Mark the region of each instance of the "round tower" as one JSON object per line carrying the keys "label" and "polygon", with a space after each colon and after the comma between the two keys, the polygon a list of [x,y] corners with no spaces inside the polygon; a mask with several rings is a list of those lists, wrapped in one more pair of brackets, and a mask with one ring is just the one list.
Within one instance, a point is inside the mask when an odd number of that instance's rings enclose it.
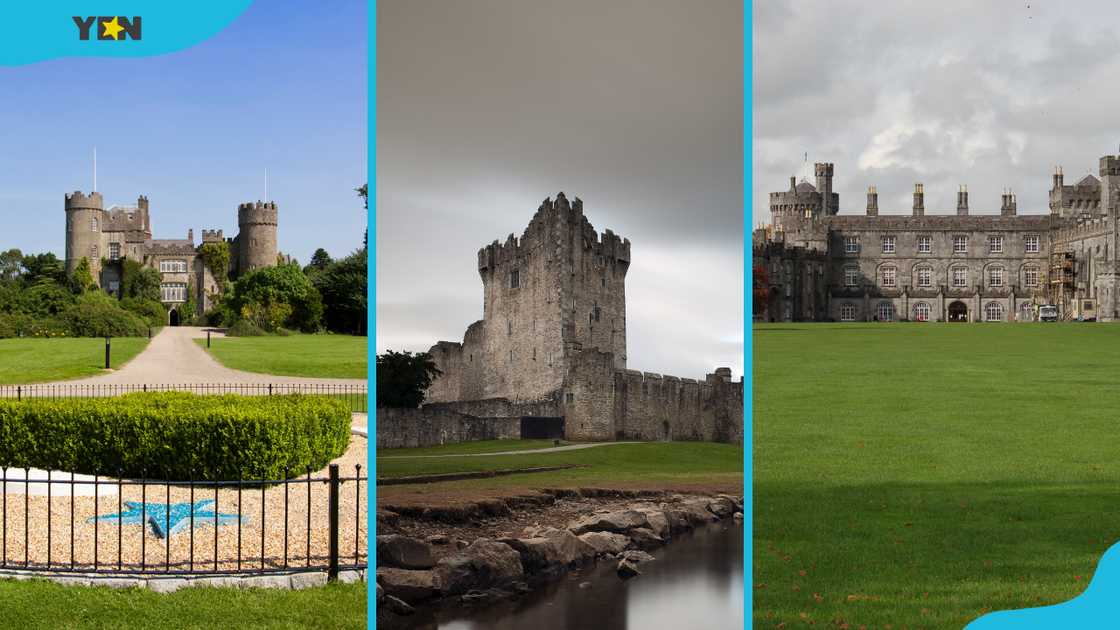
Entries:
{"label": "round tower", "polygon": [[257,269],[276,265],[278,252],[277,237],[277,207],[275,202],[264,202],[258,201],[254,203],[243,203],[239,205],[238,212],[239,232],[238,239],[238,269],[241,274]]}
{"label": "round tower", "polygon": [[102,231],[104,227],[104,212],[102,194],[95,192],[86,195],[79,191],[65,194],[66,232],[65,265],[67,274],[72,274],[82,257],[88,258],[94,281],[98,280],[100,269],[100,261],[102,254]]}

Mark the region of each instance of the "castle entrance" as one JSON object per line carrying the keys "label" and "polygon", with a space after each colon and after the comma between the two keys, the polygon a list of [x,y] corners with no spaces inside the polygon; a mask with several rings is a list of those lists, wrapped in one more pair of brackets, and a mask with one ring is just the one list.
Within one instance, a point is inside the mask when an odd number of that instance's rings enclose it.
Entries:
{"label": "castle entrance", "polygon": [[180,316],[177,309],[172,309],[169,313],[169,324],[172,326],[180,326]]}
{"label": "castle entrance", "polygon": [[948,308],[948,321],[953,322],[968,322],[968,310],[966,304],[960,301],[953,301]]}
{"label": "castle entrance", "polygon": [[562,439],[565,437],[564,426],[564,417],[553,417],[523,416],[520,421],[520,435],[521,439]]}

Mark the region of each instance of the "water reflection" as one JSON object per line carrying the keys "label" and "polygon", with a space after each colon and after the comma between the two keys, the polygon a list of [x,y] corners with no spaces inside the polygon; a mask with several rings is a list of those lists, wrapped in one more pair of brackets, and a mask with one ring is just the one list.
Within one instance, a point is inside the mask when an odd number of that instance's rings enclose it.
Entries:
{"label": "water reflection", "polygon": [[[614,562],[601,562],[591,568],[574,572],[519,599],[477,609],[450,609],[418,615],[408,620],[408,628],[452,630],[534,630],[637,629],[648,630],[688,628],[710,630],[740,630],[743,626],[744,612],[742,527],[729,522],[715,524],[693,533],[679,536],[672,544],[654,553],[655,561],[641,564],[641,577],[624,582],[614,574]],[[582,589],[580,583],[591,582]]]}

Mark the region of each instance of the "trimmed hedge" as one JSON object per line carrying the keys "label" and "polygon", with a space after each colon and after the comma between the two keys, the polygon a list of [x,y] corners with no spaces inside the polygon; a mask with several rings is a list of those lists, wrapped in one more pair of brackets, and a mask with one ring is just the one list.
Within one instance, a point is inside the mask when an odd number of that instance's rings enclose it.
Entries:
{"label": "trimmed hedge", "polygon": [[0,465],[49,469],[115,476],[119,470],[128,478],[159,478],[178,481],[193,478],[203,480],[265,479],[282,479],[287,466],[292,477],[305,473],[307,467],[317,470],[345,452],[350,438],[350,410],[342,401],[322,396],[296,394],[275,396],[199,395],[181,392],[140,393],[117,397],[52,400],[0,400]]}

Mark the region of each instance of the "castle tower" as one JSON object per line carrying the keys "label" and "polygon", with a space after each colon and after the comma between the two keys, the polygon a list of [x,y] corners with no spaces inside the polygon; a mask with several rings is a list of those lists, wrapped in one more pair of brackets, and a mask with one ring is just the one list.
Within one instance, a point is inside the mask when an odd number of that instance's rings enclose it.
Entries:
{"label": "castle tower", "polygon": [[924,185],[920,183],[916,183],[914,188],[913,199],[913,216],[924,216]]}
{"label": "castle tower", "polygon": [[1101,183],[1101,195],[1100,204],[1101,212],[1105,214],[1113,214],[1116,209],[1112,206],[1120,205],[1120,157],[1109,155],[1100,158],[1100,165],[1099,172]]}
{"label": "castle tower", "polygon": [[93,280],[99,283],[101,257],[106,254],[102,249],[102,233],[105,218],[102,195],[96,191],[86,195],[78,190],[65,195],[66,231],[65,266],[67,274],[72,274],[79,262],[83,257],[88,259]]}
{"label": "castle tower", "polygon": [[968,195],[967,186],[961,185],[959,188],[957,195],[957,216],[967,216],[969,212],[968,201]]}
{"label": "castle tower", "polygon": [[278,213],[275,202],[241,203],[238,208],[238,216],[239,234],[237,238],[238,248],[238,273],[243,274],[253,270],[276,265],[278,253],[277,231]]}
{"label": "castle tower", "polygon": [[838,209],[833,198],[832,182],[834,169],[833,163],[815,163],[816,189],[821,195],[821,208],[823,216],[830,216],[837,213]]}
{"label": "castle tower", "polygon": [[141,228],[144,234],[150,239],[152,235],[149,210],[149,199],[144,195],[139,195],[137,202],[137,207],[139,211],[141,219]]}
{"label": "castle tower", "polygon": [[873,185],[868,187],[867,195],[866,216],[878,216],[878,201],[877,188]]}

